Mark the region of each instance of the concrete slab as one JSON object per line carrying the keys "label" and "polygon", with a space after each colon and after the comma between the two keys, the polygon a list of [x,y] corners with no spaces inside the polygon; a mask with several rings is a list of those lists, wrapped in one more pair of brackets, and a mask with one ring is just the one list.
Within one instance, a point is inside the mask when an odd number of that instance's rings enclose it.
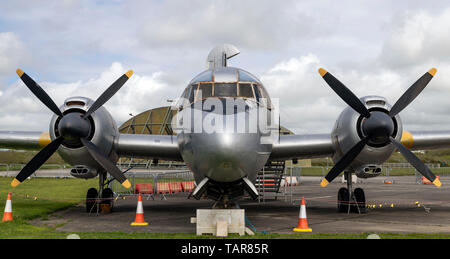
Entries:
{"label": "concrete slab", "polygon": [[[301,185],[292,187],[292,204],[288,198],[266,199],[265,203],[243,200],[240,204],[240,208],[244,209],[248,220],[257,230],[278,233],[293,233],[292,229],[298,224],[299,207],[301,196],[305,197],[308,222],[309,227],[316,233],[351,233],[374,232],[419,233],[450,233],[450,177],[441,177],[443,185],[440,189],[430,185],[421,185],[415,184],[415,177],[393,177],[396,184],[383,184],[384,178],[374,178],[362,183],[354,184],[354,188],[359,187],[365,190],[367,204],[372,205],[367,214],[355,214],[337,213],[336,208],[337,191],[345,184],[332,182],[327,188],[320,187],[320,177],[299,180]],[[103,232],[115,231],[130,232],[149,232],[168,233],[183,232],[196,233],[195,224],[191,224],[191,217],[196,217],[196,209],[209,209],[214,202],[206,200],[187,199],[187,194],[180,193],[173,195],[166,195],[167,200],[143,200],[145,219],[150,225],[138,228],[130,228],[130,222],[134,221],[137,201],[136,197],[128,197],[124,200],[118,199],[111,214],[87,215],[83,206],[71,208],[67,210],[58,212],[45,221],[35,220],[33,224],[57,226],[62,223],[57,229],[61,231],[76,232],[86,232],[90,231]]]}

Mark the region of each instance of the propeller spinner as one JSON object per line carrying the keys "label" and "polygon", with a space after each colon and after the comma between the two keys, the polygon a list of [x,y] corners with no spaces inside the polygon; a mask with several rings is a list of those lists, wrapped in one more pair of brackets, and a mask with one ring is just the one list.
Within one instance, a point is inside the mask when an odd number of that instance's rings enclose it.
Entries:
{"label": "propeller spinner", "polygon": [[90,133],[92,125],[88,118],[95,111],[106,103],[125,83],[133,73],[132,69],[118,79],[94,102],[85,114],[74,112],[64,115],[59,109],[52,99],[48,95],[34,80],[18,68],[17,73],[26,86],[30,89],[37,98],[60,118],[58,129],[61,135],[55,139],[38,153],[18,174],[11,183],[11,187],[15,187],[25,180],[31,175],[50,158],[64,141],[79,140],[87,149],[90,155],[109,173],[126,188],[130,188],[131,185],[122,172],[94,143],[87,139]]}
{"label": "propeller spinner", "polygon": [[420,78],[402,95],[392,107],[388,114],[378,111],[369,111],[363,103],[342,83],[331,74],[321,67],[319,73],[331,88],[351,107],[363,117],[362,124],[363,138],[348,151],[335,165],[328,173],[322,181],[320,186],[325,187],[343,171],[347,168],[364,148],[366,144],[387,145],[391,143],[396,147],[409,163],[415,167],[422,175],[432,182],[435,186],[440,187],[441,183],[426,165],[417,158],[412,152],[402,145],[399,141],[392,137],[394,130],[394,125],[393,118],[411,103],[422,91],[434,76],[437,70],[434,68],[431,69]]}

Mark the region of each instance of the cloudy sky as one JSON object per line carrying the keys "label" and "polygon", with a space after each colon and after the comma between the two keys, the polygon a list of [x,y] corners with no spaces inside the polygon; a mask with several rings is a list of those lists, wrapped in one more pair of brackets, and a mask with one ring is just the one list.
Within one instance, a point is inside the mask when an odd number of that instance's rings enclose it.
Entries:
{"label": "cloudy sky", "polygon": [[127,120],[130,113],[137,114],[148,109],[168,104],[166,100],[178,97],[188,82],[205,68],[206,56],[213,47],[222,43],[230,43],[240,48],[241,54],[230,60],[230,65],[243,68],[259,77],[273,98],[280,98],[282,123],[297,133],[326,133],[330,131],[338,115],[346,106],[321,78],[317,72],[318,67],[324,67],[350,88],[357,96],[384,95],[392,105],[411,84],[432,67],[436,67],[438,72],[423,93],[401,114],[406,130],[450,129],[450,3],[446,1],[332,1],[263,0],[241,1],[228,0],[218,1],[196,0],[164,1],[125,1],[119,0],[85,1],[81,0],[45,1],[4,0],[0,2],[0,130],[47,130],[52,113],[34,97],[18,78],[14,71],[19,67],[36,80],[60,106],[68,96],[85,96],[95,99],[117,78],[131,68],[136,73],[116,95],[105,105],[119,124]]}

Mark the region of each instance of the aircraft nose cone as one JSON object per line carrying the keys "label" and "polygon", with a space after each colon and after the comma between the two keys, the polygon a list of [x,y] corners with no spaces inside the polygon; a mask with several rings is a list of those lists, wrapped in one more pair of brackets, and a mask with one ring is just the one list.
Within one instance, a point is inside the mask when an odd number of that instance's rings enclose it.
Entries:
{"label": "aircraft nose cone", "polygon": [[90,125],[88,121],[82,117],[83,115],[82,114],[77,112],[73,112],[66,115],[61,119],[58,125],[58,130],[61,135],[62,136],[66,139],[68,139],[83,138],[88,136],[90,132]]}
{"label": "aircraft nose cone", "polygon": [[383,144],[389,142],[389,137],[393,134],[395,126],[393,120],[387,114],[383,112],[376,111],[371,113],[371,116],[363,122],[362,129],[364,134],[370,138],[370,142],[377,144]]}

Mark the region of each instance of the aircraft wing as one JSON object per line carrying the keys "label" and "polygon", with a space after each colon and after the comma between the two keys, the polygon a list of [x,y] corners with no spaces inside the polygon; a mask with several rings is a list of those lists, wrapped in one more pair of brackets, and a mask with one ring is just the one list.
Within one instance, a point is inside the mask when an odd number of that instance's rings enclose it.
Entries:
{"label": "aircraft wing", "polygon": [[[166,135],[155,135],[133,134],[120,134],[115,144],[115,150],[119,156],[128,156],[150,158],[156,158],[168,160],[181,160],[181,156],[178,149],[177,140],[176,136]],[[39,150],[48,145],[51,141],[50,137],[48,132],[42,132],[36,131],[32,132],[18,131],[0,131],[0,148],[27,150]]]}
{"label": "aircraft wing", "polygon": [[435,149],[450,148],[450,131],[403,131],[402,140],[402,144],[411,150],[428,150]]}
{"label": "aircraft wing", "polygon": [[129,156],[147,158],[156,158],[166,160],[182,160],[178,147],[177,141],[177,137],[172,135],[160,135],[138,134],[120,134],[119,138],[116,143],[116,151],[119,156]]}
{"label": "aircraft wing", "polygon": [[310,134],[308,135],[281,135],[279,142],[274,143],[273,146],[272,152],[269,159],[274,160],[287,160],[295,158],[301,159],[312,158],[325,157],[329,157],[333,155],[335,151],[333,147],[331,138],[331,134]]}
{"label": "aircraft wing", "polygon": [[[324,157],[332,157],[335,151],[331,139],[331,134],[312,134],[308,135],[280,135],[280,141],[275,143],[270,158],[272,160],[287,160],[295,158],[302,159]],[[410,150],[426,150],[450,148],[450,131],[404,131],[402,136],[401,143]]]}
{"label": "aircraft wing", "polygon": [[50,137],[48,132],[44,132],[36,131],[32,132],[18,131],[0,131],[0,148],[14,149],[29,150],[40,150],[51,142]]}

